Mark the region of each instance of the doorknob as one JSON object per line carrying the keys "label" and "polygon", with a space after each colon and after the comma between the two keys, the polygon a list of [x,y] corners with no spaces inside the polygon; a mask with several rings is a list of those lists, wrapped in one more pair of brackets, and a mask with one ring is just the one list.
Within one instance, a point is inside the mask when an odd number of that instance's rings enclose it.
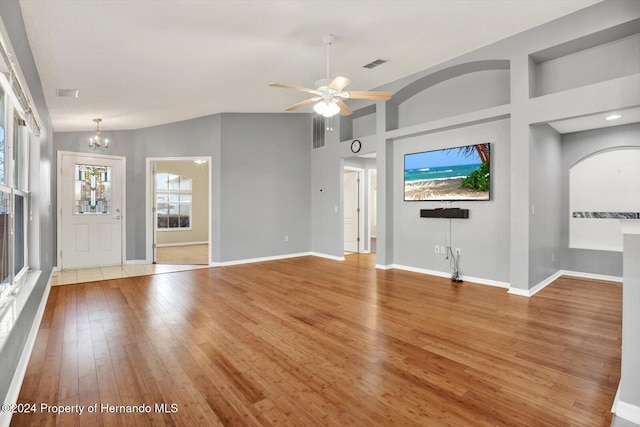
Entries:
{"label": "doorknob", "polygon": [[119,220],[121,218],[120,215],[118,215],[114,218],[117,220]]}

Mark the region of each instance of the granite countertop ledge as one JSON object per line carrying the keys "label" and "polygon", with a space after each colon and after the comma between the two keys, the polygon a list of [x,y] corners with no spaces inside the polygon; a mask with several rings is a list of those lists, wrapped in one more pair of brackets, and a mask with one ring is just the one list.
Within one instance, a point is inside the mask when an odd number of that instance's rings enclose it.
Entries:
{"label": "granite countertop ledge", "polygon": [[586,218],[609,219],[640,219],[640,212],[578,212],[574,211],[572,214],[572,218]]}

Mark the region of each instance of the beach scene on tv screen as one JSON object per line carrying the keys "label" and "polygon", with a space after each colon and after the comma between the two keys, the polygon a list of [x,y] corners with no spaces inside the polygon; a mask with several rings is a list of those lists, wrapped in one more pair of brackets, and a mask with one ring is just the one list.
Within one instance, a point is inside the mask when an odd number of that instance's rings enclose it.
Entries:
{"label": "beach scene on tv screen", "polygon": [[413,200],[419,201],[432,200],[489,200],[490,180],[490,144],[486,143],[405,155],[404,176],[404,199],[408,201]]}

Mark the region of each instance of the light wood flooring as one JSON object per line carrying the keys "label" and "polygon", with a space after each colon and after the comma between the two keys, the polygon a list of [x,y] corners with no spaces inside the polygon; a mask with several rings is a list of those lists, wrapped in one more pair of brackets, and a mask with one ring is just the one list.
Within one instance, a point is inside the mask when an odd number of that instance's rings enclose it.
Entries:
{"label": "light wood flooring", "polygon": [[208,249],[209,244],[201,244],[197,245],[167,246],[156,248],[156,263],[175,264],[209,265]]}
{"label": "light wood flooring", "polygon": [[[375,270],[373,256],[353,255],[343,262],[311,257],[87,283],[52,288],[18,402],[38,404],[36,414],[14,414],[12,426],[44,425],[117,426],[123,425],[238,426],[609,426],[610,410],[619,381],[621,333],[621,284],[562,277],[530,299],[509,294],[503,289],[469,283],[453,284],[446,279],[397,270]],[[40,404],[83,406],[84,415],[41,413]],[[99,409],[101,404],[138,406],[149,405],[150,413],[117,413]],[[173,413],[157,412],[154,404],[175,404]],[[99,413],[87,413],[86,408],[97,404]]]}
{"label": "light wood flooring", "polygon": [[145,264],[143,265],[122,265],[92,268],[72,269],[66,269],[54,272],[52,279],[52,285],[62,285],[122,278],[184,271],[207,267],[200,265],[186,265],[182,264],[178,265],[160,264]]}

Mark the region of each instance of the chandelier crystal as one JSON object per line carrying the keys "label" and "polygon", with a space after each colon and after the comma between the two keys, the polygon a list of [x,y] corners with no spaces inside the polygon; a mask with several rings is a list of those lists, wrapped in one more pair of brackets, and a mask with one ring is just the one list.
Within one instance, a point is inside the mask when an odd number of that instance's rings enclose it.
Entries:
{"label": "chandelier crystal", "polygon": [[99,127],[102,120],[101,118],[96,118],[92,120],[96,123],[96,128],[95,135],[89,139],[89,147],[93,150],[99,149],[103,151],[108,149],[109,144],[109,140],[106,138],[101,138],[100,133],[100,129]]}

